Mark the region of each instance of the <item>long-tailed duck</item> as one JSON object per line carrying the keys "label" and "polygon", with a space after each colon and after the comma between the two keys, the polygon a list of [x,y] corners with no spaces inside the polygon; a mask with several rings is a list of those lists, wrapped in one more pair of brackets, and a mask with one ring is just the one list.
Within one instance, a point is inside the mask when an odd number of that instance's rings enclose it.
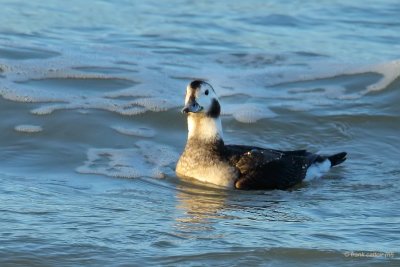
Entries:
{"label": "long-tailed duck", "polygon": [[221,107],[213,87],[205,81],[195,80],[188,85],[186,90],[185,105],[181,112],[187,114],[188,130],[188,137],[185,149],[178,162],[176,168],[177,175],[181,177],[188,177],[227,188],[248,190],[253,189],[287,189],[299,183],[306,178],[314,176],[320,176],[325,173],[332,167],[345,161],[347,153],[343,152],[328,156],[324,156],[308,152],[306,150],[286,151],[239,145],[224,145],[220,115]]}

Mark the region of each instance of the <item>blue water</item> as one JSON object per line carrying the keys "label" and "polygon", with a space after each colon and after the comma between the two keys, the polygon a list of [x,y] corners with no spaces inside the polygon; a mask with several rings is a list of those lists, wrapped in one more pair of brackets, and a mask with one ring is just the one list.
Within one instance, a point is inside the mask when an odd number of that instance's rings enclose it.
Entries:
{"label": "blue water", "polygon": [[[0,266],[133,266],[153,265],[184,266],[399,266],[400,246],[400,169],[399,165],[400,99],[400,2],[396,1],[223,1],[49,1],[0,0]],[[196,78],[206,79],[214,86],[222,105],[224,135],[227,143],[246,144],[282,149],[304,149],[325,153],[348,151],[348,160],[323,178],[304,183],[289,191],[227,191],[179,179],[174,172],[175,164],[185,144],[187,131],[185,118],[180,112],[187,83]]]}

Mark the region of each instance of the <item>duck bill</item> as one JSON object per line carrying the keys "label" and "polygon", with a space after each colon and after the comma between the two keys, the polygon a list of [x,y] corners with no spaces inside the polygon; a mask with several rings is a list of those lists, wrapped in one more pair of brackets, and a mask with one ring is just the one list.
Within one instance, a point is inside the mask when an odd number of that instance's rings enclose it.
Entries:
{"label": "duck bill", "polygon": [[185,114],[190,113],[197,113],[199,112],[204,108],[198,104],[195,99],[191,98],[185,105],[181,112]]}

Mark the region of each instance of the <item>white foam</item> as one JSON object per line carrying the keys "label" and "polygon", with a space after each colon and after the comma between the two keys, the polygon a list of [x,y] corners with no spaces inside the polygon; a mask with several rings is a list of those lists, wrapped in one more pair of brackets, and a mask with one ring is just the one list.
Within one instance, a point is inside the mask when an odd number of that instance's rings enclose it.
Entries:
{"label": "white foam", "polygon": [[[35,115],[47,115],[57,110],[68,109],[100,109],[124,115],[137,115],[148,111],[159,112],[180,106],[182,101],[179,97],[179,91],[169,89],[178,87],[179,81],[169,79],[165,82],[165,74],[149,71],[144,66],[140,68],[135,64],[124,65],[124,72],[117,71],[112,72],[113,68],[120,70],[121,66],[112,62],[120,60],[126,60],[126,54],[114,55],[112,61],[107,57],[108,53],[101,54],[95,53],[97,57],[91,58],[93,50],[86,55],[81,50],[79,56],[64,51],[60,57],[47,59],[23,61],[14,61],[10,60],[1,65],[2,75],[2,82],[0,86],[0,96],[8,100],[26,103],[38,103],[38,106],[30,112]],[[87,66],[87,62],[91,62],[99,69],[106,68],[111,71],[107,74],[86,72],[78,67]],[[94,81],[87,90],[79,90],[75,88],[71,81],[80,86],[85,86],[85,82],[80,84],[81,81],[89,80]],[[138,77],[153,77],[144,83]],[[55,80],[60,79],[60,88],[51,88],[58,86]],[[102,86],[101,90],[96,90],[96,83]],[[108,89],[105,84],[109,84],[113,88]],[[137,68],[142,71],[139,76]],[[135,58],[136,63],[141,58]]]}
{"label": "white foam", "polygon": [[268,108],[266,104],[264,105],[253,103],[247,103],[243,104],[229,105],[224,105],[222,109],[222,115],[231,115],[238,121],[244,123],[254,123],[261,119],[270,118],[277,116],[277,114],[272,111]]}
{"label": "white foam", "polygon": [[[330,95],[335,98],[342,99],[355,99],[360,98],[365,95],[371,92],[381,91],[385,89],[395,80],[400,77],[400,59],[387,62],[359,67],[338,65],[328,66],[323,67],[318,65],[311,67],[311,73],[293,81],[308,81],[322,79],[332,78],[343,75],[353,75],[369,73],[374,73],[381,74],[383,77],[376,82],[372,84],[368,85],[362,90],[362,89],[358,92],[350,94],[344,94],[344,90],[337,90],[338,88],[333,87],[334,91],[330,90],[330,94],[334,93],[335,95]],[[327,89],[330,87],[326,87],[323,89]],[[337,92],[341,92],[338,95]]]}
{"label": "white foam", "polygon": [[[58,52],[60,56],[38,60],[32,59],[26,61],[16,60],[6,60],[0,64],[1,74],[0,96],[8,100],[38,104],[30,112],[35,115],[47,115],[57,110],[78,109],[76,110],[99,109],[123,115],[133,116],[147,112],[161,112],[182,106],[187,81],[178,80],[179,76],[189,81],[189,77],[203,77],[208,79],[219,96],[246,95],[246,103],[234,105],[221,101],[223,114],[231,116],[239,122],[252,123],[277,115],[268,108],[282,107],[295,111],[307,111],[327,105],[336,105],[332,100],[357,100],[369,93],[383,90],[400,76],[400,59],[380,64],[358,67],[349,65],[311,62],[306,66],[274,66],[258,69],[240,70],[227,68],[223,65],[216,65],[188,70],[161,63],[169,61],[169,56],[145,54],[146,52],[123,48],[110,55],[109,50],[116,47],[103,45],[84,48],[79,53],[57,47],[49,50]],[[382,78],[375,83],[366,85],[356,92],[346,89],[344,85],[333,86],[322,83],[320,90],[309,90],[311,85],[305,84],[293,89],[292,83],[323,80],[345,75],[365,74],[374,73],[381,74]],[[50,88],[52,83],[46,83],[46,79],[82,80],[89,79],[94,80],[93,86],[85,90],[77,90],[73,88]],[[95,90],[96,81],[103,85],[102,90]],[[283,84],[282,88],[265,89],[265,86],[277,86]],[[85,71],[89,61],[93,67],[91,72]],[[105,83],[118,88],[107,90]],[[121,66],[119,62],[127,62],[123,65],[124,71],[120,72]],[[260,104],[260,99],[266,99],[265,104]],[[213,62],[214,57],[210,55],[208,61]],[[133,57],[132,62],[127,61],[127,57]],[[36,83],[43,80],[45,84]],[[110,72],[104,73],[104,68]],[[12,45],[18,47],[18,43]]]}
{"label": "white foam", "polygon": [[400,76],[400,60],[395,60],[385,63],[379,64],[372,66],[370,70],[379,73],[383,75],[382,79],[379,80],[379,81],[374,84],[367,86],[365,93],[380,91],[384,89],[395,80]]}
{"label": "white foam", "polygon": [[10,71],[11,71],[11,69],[9,65],[4,64],[0,63],[0,73],[6,73]]}
{"label": "white foam", "polygon": [[0,89],[0,96],[1,96],[5,99],[17,102],[29,103],[48,102],[60,102],[64,100],[62,98],[58,98],[54,95],[55,96],[51,96],[51,94],[47,95],[43,95],[37,94],[37,91],[27,88],[23,91],[15,90],[15,88],[5,86],[1,88]]}
{"label": "white foam", "polygon": [[179,155],[170,147],[152,142],[140,141],[132,148],[124,149],[98,148],[91,148],[87,153],[87,161],[81,166],[76,169],[79,173],[104,175],[112,177],[127,178],[152,177],[153,178],[164,178],[166,173],[170,174]]}
{"label": "white foam", "polygon": [[18,132],[29,133],[37,133],[43,131],[43,128],[41,126],[33,125],[17,125],[19,126],[15,126],[14,130]]}
{"label": "white foam", "polygon": [[176,106],[175,101],[171,101],[170,102],[168,98],[151,97],[147,98],[141,98],[133,102],[135,104],[143,107],[147,109],[148,110],[156,112],[165,111]]}
{"label": "white foam", "polygon": [[318,178],[322,177],[324,174],[328,172],[331,167],[331,163],[329,159],[326,159],[326,160],[320,163],[315,163],[310,166],[307,170],[305,181],[307,181]]}
{"label": "white foam", "polygon": [[111,127],[116,131],[121,134],[132,136],[145,137],[154,137],[155,135],[155,131],[151,129],[142,127],[137,128],[135,127],[128,127],[116,126]]}
{"label": "white foam", "polygon": [[30,112],[35,115],[46,115],[50,114],[54,111],[59,109],[63,109],[61,108],[66,106],[64,105],[59,105],[55,104],[57,105],[50,105],[42,106],[38,108],[31,110]]}
{"label": "white foam", "polygon": [[[331,106],[336,104],[335,100],[346,100],[357,101],[370,92],[383,90],[400,76],[400,59],[382,64],[370,65],[361,67],[341,64],[320,64],[310,65],[308,69],[305,73],[303,68],[291,68],[287,66],[282,68],[278,67],[259,74],[247,74],[246,85],[240,84],[230,90],[224,90],[224,95],[245,94],[250,97],[245,100],[249,104],[256,100],[259,104],[259,99],[265,99],[266,105],[270,108],[285,108],[294,111],[307,111],[320,108],[326,106]],[[343,76],[366,74],[366,73],[382,74],[382,78],[372,84],[368,84],[363,87],[358,88],[356,92],[347,89],[345,84],[332,85],[324,82],[325,79],[332,79]],[[257,117],[252,117],[256,114],[260,115],[263,113],[249,112],[240,108],[241,104],[236,105],[237,109],[224,112],[226,107],[223,102],[223,112],[232,116],[239,121],[246,122],[252,122],[257,121]],[[265,91],[265,85],[275,87]],[[293,83],[299,83],[298,87],[293,88]],[[228,81],[222,80],[228,84],[233,83]],[[360,104],[363,104],[365,100],[361,100]],[[248,82],[250,76],[252,81]],[[237,79],[232,82],[237,83]]]}

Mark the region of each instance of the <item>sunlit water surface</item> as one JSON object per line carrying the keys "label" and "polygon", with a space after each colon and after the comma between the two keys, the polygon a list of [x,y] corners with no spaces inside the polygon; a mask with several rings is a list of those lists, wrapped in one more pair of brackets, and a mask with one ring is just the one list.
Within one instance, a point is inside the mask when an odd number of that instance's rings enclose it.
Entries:
{"label": "sunlit water surface", "polygon": [[[259,265],[298,266],[398,266],[400,249],[400,138],[400,26],[398,1],[241,1],[101,1],[33,1],[1,0],[0,16],[0,266],[45,266],[131,266],[147,264],[178,266],[255,266]],[[280,149],[305,149],[325,153],[348,151],[348,160],[323,178],[308,182],[288,191],[226,191],[178,179],[174,173],[175,164],[185,144],[187,128],[184,116],[180,113],[186,84],[195,78],[207,79],[215,88],[221,100],[226,143],[249,144]]]}

